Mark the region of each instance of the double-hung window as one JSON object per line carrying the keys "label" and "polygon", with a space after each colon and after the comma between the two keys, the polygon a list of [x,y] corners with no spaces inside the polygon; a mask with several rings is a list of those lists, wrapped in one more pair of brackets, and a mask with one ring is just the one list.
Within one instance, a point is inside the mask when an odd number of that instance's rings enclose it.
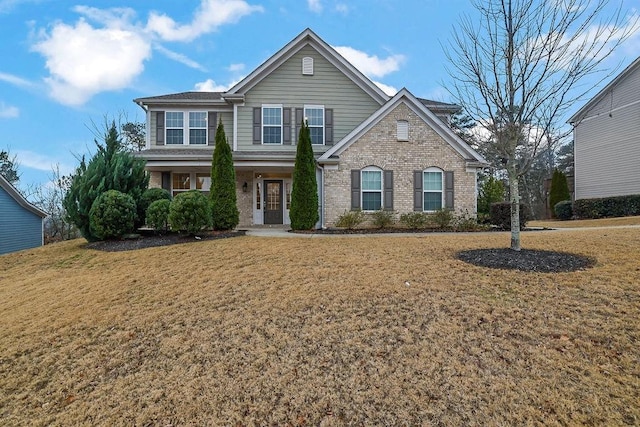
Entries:
{"label": "double-hung window", "polygon": [[268,105],[262,107],[262,134],[263,138],[262,140],[263,144],[282,144],[282,106],[278,105]]}
{"label": "double-hung window", "polygon": [[[206,111],[196,112],[168,111],[165,114],[166,136],[166,145],[207,145],[208,138],[207,133],[207,117],[208,113]],[[185,113],[187,119],[185,124]]]}
{"label": "double-hung window", "polygon": [[172,195],[175,196],[182,192],[197,189],[208,195],[210,190],[211,182],[210,174],[206,173],[172,173]]}
{"label": "double-hung window", "polygon": [[170,112],[166,112],[165,118],[166,130],[166,145],[180,145],[184,144],[184,116],[183,112]]}
{"label": "double-hung window", "polygon": [[207,145],[207,112],[189,112],[189,145]]}
{"label": "double-hung window", "polygon": [[443,208],[443,174],[441,170],[437,168],[428,168],[423,173],[423,211],[436,211]]}
{"label": "double-hung window", "polygon": [[305,106],[304,111],[304,116],[310,131],[311,142],[315,145],[324,145],[325,141],[324,128],[325,123],[324,110],[324,106]]}
{"label": "double-hung window", "polygon": [[361,171],[361,176],[362,210],[367,211],[376,211],[382,209],[382,191],[383,187],[382,180],[382,170],[375,167],[367,167]]}

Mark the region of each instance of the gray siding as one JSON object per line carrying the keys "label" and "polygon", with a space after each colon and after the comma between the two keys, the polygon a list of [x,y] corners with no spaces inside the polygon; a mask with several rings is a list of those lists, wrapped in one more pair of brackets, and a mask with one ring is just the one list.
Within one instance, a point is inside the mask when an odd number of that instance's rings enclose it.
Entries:
{"label": "gray siding", "polygon": [[0,254],[7,253],[37,247],[42,245],[42,220],[39,216],[19,205],[13,197],[6,192],[4,188],[0,187]]}
{"label": "gray siding", "polygon": [[[227,137],[230,145],[233,143],[233,112],[218,112],[218,120],[222,119],[226,137]],[[156,148],[156,132],[157,128],[156,115],[157,108],[148,113],[150,116],[150,129],[147,130],[149,133],[151,144],[151,148]],[[202,109],[194,108],[192,110],[186,109],[182,106],[179,108],[168,108],[164,111],[202,111]],[[165,147],[164,143],[162,146]]]}
{"label": "gray siding", "polygon": [[[336,143],[379,108],[379,104],[311,47],[307,45],[254,87],[247,92],[244,106],[238,107],[238,149],[242,151],[262,151],[266,150],[284,151],[296,151],[295,145],[271,146],[253,145],[252,140],[252,115],[254,107],[259,107],[263,104],[281,104],[286,108],[301,108],[307,104],[322,105],[333,110],[334,131],[334,143]],[[302,75],[302,57],[314,57],[314,74],[310,76]],[[313,146],[316,152],[325,152],[328,146]],[[297,140],[297,135],[293,134],[293,141]]]}
{"label": "gray siding", "polygon": [[[610,117],[608,111],[604,114],[586,119],[577,125],[574,131],[575,145],[575,199],[595,198],[634,194],[640,194],[640,102],[633,104],[630,98],[628,105],[613,112]],[[640,101],[640,80],[637,80],[636,91],[628,91],[635,95],[636,101]]]}
{"label": "gray siding", "polygon": [[616,109],[623,108],[634,102],[640,101],[640,96],[638,92],[640,89],[640,69],[636,69],[635,71],[624,78],[606,92],[601,100],[585,113],[585,119],[594,117],[607,116],[611,113],[615,115]]}

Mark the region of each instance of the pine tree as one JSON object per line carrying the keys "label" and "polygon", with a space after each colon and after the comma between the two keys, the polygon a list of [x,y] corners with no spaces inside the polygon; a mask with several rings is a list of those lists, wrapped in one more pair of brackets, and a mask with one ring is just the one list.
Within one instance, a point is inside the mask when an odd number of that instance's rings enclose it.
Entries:
{"label": "pine tree", "polygon": [[310,133],[307,124],[303,121],[300,131],[293,176],[293,185],[291,197],[290,219],[292,229],[297,230],[307,230],[312,229],[319,220],[318,207],[318,197],[316,175],[316,166],[311,141]]}
{"label": "pine tree", "polygon": [[566,176],[564,173],[557,169],[555,169],[552,178],[550,191],[549,195],[549,199],[551,211],[553,216],[556,217],[554,208],[556,204],[562,201],[571,199]]}
{"label": "pine tree", "polygon": [[215,143],[215,147],[212,160],[211,175],[211,184],[210,195],[212,208],[213,228],[219,230],[230,230],[237,226],[239,222],[239,212],[237,207],[236,188],[236,179],[231,150],[227,141],[223,125],[220,120],[216,130]]}
{"label": "pine tree", "polygon": [[[98,150],[87,165],[83,156],[80,164],[71,178],[71,184],[64,198],[63,204],[70,222],[74,224],[85,238],[90,241],[99,239],[91,233],[89,214],[94,201],[103,193],[109,190],[115,190],[130,195],[138,205],[142,195],[148,186],[149,176],[144,169],[145,161],[135,157],[123,148],[114,121],[107,131],[104,138],[104,146],[96,141]],[[135,223],[137,227],[144,219],[139,213]]]}

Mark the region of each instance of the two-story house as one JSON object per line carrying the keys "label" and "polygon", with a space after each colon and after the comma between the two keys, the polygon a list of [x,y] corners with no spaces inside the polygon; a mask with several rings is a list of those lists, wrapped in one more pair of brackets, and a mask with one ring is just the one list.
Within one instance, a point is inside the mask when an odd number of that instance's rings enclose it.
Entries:
{"label": "two-story house", "polygon": [[316,156],[320,218],[319,227],[332,227],[341,214],[352,209],[367,211],[387,209],[399,214],[412,211],[432,211],[449,208],[474,215],[476,211],[476,174],[487,162],[448,127],[448,117],[459,109],[455,105],[419,99],[404,88],[391,98],[308,28],[227,92],[188,92],[135,99],[147,113],[147,148],[141,152],[151,176],[150,185],[167,189],[173,194],[192,189],[207,191],[210,185],[210,170],[217,123],[222,122],[232,150],[236,177],[240,226],[268,224],[288,224],[296,146],[300,124],[307,120]]}

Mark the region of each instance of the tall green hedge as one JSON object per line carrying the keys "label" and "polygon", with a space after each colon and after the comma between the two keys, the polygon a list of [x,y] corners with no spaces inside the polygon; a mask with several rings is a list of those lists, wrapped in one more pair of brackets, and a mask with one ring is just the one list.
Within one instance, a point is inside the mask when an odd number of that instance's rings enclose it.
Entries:
{"label": "tall green hedge", "polygon": [[564,173],[557,169],[555,169],[552,177],[550,190],[549,197],[549,201],[553,216],[556,217],[555,207],[559,202],[564,201],[572,199],[571,198],[566,176]]}
{"label": "tall green hedge", "polygon": [[297,230],[307,230],[312,229],[319,220],[318,206],[318,198],[316,174],[316,165],[311,141],[310,132],[307,124],[303,121],[300,130],[295,163],[293,177],[293,185],[291,197],[290,219],[292,229]]}
{"label": "tall green hedge", "polygon": [[640,195],[629,195],[627,196],[620,196],[604,198],[585,199],[575,200],[573,204],[573,213],[575,218],[590,219],[612,217],[635,216],[640,214]]}
{"label": "tall green hedge", "polygon": [[237,226],[239,222],[239,211],[237,207],[236,186],[236,179],[231,150],[227,141],[223,125],[220,120],[217,127],[215,139],[216,143],[212,159],[210,196],[212,212],[212,220],[213,228],[219,230],[230,230]]}

